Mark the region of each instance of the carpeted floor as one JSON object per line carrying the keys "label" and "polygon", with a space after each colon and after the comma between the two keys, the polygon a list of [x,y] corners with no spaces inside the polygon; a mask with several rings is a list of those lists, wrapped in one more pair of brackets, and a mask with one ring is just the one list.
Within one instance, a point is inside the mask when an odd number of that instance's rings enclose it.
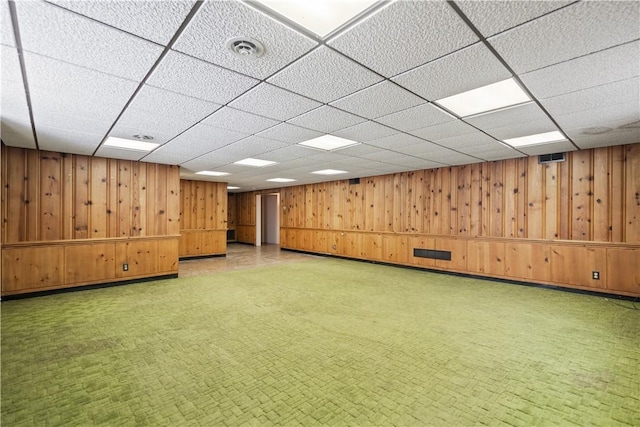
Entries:
{"label": "carpeted floor", "polygon": [[1,422],[3,426],[68,425],[370,425],[588,425],[593,426],[640,425],[640,313],[603,298],[336,259],[318,259],[305,262],[12,301],[2,302]]}

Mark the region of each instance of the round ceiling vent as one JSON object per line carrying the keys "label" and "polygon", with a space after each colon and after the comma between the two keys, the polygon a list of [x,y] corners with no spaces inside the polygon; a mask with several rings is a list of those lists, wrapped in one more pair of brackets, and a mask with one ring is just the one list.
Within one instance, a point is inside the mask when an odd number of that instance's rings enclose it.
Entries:
{"label": "round ceiling vent", "polygon": [[236,55],[245,58],[257,58],[261,56],[264,52],[264,46],[259,42],[251,38],[243,37],[236,37],[238,38],[233,38],[227,41],[227,45],[228,49]]}
{"label": "round ceiling vent", "polygon": [[133,138],[144,141],[153,140],[154,138],[153,136],[138,134],[134,135],[132,135]]}

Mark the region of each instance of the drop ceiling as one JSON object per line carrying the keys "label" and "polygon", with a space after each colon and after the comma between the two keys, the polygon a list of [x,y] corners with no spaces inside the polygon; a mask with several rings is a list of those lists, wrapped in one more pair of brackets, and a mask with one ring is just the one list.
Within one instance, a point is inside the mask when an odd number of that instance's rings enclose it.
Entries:
{"label": "drop ceiling", "polygon": [[[640,142],[640,3],[632,1],[379,1],[322,37],[257,1],[1,1],[1,135],[4,145],[178,165],[184,178],[226,182],[244,191],[406,171]],[[513,107],[462,118],[437,106],[437,100],[512,78],[533,100]],[[130,138],[134,135],[149,135],[161,146],[149,153],[104,146],[107,137]],[[564,141],[513,149],[502,140],[558,130],[567,137]],[[227,41],[236,37],[250,38],[264,45],[264,54],[258,58],[236,56],[227,47]],[[298,145],[302,142],[328,134],[360,143],[330,152]],[[235,164],[246,157],[277,162],[271,166],[257,168]],[[346,174],[326,176],[311,173],[323,169],[343,170]],[[194,174],[203,170],[229,173],[217,178]],[[297,180],[283,184],[266,181],[277,177]]]}

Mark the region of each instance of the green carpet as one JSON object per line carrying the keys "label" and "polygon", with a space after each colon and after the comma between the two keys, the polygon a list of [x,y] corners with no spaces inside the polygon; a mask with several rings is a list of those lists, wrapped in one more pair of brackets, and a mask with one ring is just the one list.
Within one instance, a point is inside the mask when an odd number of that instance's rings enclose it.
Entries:
{"label": "green carpet", "polygon": [[213,275],[151,282],[2,303],[1,420],[3,426],[64,425],[372,425],[443,426],[466,425],[640,425],[640,313],[603,298],[328,258]]}

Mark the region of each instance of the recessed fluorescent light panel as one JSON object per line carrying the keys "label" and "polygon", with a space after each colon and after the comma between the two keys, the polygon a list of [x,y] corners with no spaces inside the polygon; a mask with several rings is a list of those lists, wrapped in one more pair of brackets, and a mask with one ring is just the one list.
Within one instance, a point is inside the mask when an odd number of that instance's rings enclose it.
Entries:
{"label": "recessed fluorescent light panel", "polygon": [[227,186],[227,189],[230,190],[235,190],[240,189],[240,187],[234,186]]}
{"label": "recessed fluorescent light panel", "polygon": [[557,131],[549,132],[538,134],[515,138],[508,139],[502,140],[507,144],[513,147],[523,147],[527,146],[543,144],[565,140],[567,139],[561,132]]}
{"label": "recessed fluorescent light panel", "polygon": [[210,176],[214,176],[216,177],[229,175],[230,174],[225,172],[209,171],[199,171],[201,172],[196,172],[196,174],[201,175]]}
{"label": "recessed fluorescent light panel", "polygon": [[258,159],[248,158],[243,160],[241,160],[233,163],[235,164],[249,166],[257,167],[261,167],[270,166],[276,164],[276,162]]}
{"label": "recessed fluorescent light panel", "polygon": [[348,173],[347,171],[338,170],[330,169],[324,169],[326,170],[322,170],[311,172],[312,174],[325,175],[334,175]]}
{"label": "recessed fluorescent light panel", "polygon": [[161,144],[135,140],[131,140],[122,138],[112,137],[108,137],[104,144],[104,146],[140,151],[150,151],[158,147]]}
{"label": "recessed fluorescent light panel", "polygon": [[348,1],[342,0],[260,0],[261,3],[319,36],[324,37],[369,7],[377,2],[377,0],[352,0]]}
{"label": "recessed fluorescent light panel", "polygon": [[478,88],[465,92],[435,101],[436,103],[454,113],[460,117],[464,117],[520,104],[531,101],[530,98],[514,80],[511,78],[503,81]]}
{"label": "recessed fluorescent light panel", "polygon": [[320,149],[330,151],[339,149],[354,145],[359,144],[358,142],[338,137],[331,135],[325,135],[310,140],[299,143],[301,145]]}
{"label": "recessed fluorescent light panel", "polygon": [[265,181],[273,182],[284,183],[288,182],[292,182],[296,181],[295,179],[283,178],[271,178],[273,179],[268,179]]}

